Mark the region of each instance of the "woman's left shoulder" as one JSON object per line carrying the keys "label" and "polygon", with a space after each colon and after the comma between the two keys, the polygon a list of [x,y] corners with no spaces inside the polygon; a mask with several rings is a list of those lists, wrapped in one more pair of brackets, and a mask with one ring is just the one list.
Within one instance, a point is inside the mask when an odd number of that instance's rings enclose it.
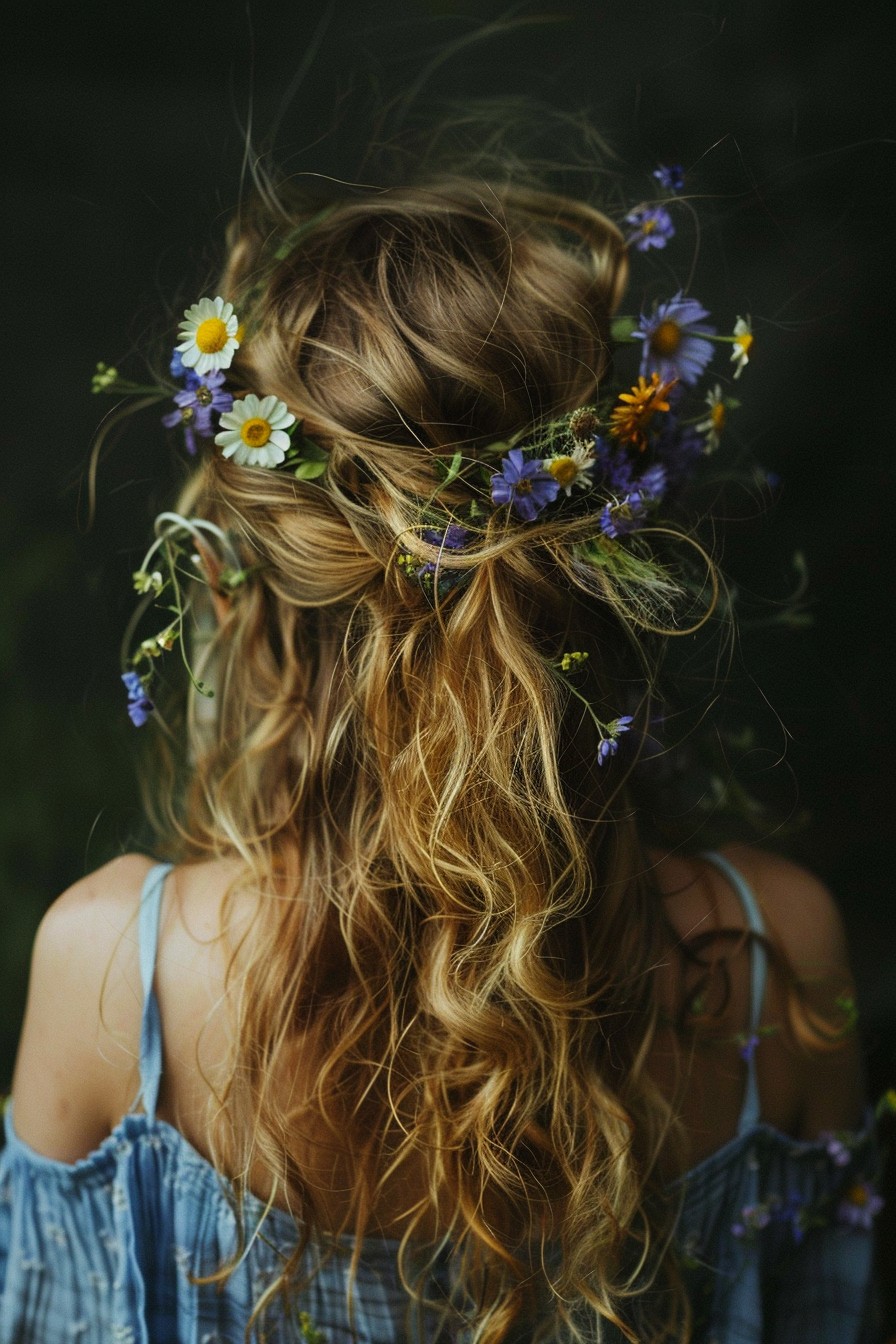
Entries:
{"label": "woman's left shoulder", "polygon": [[45,1156],[71,1162],[93,1150],[131,1101],[137,1079],[142,998],[136,926],[140,892],[154,861],[139,853],[121,856],[76,882],[54,901],[42,919],[34,942],[27,1004],[13,1083],[16,1131],[23,1140]]}

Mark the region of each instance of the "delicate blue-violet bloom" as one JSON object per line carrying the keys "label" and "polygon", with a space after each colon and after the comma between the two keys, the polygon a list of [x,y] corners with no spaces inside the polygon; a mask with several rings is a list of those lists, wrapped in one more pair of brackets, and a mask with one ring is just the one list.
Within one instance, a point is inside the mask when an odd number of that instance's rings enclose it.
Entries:
{"label": "delicate blue-violet bloom", "polygon": [[640,527],[647,515],[647,504],[650,498],[639,489],[635,488],[616,503],[607,502],[602,509],[598,520],[599,526],[604,535],[612,539],[628,534]]}
{"label": "delicate blue-violet bloom", "polygon": [[697,464],[705,455],[705,439],[694,427],[680,425],[674,417],[667,416],[654,445],[654,451],[661,461],[666,473],[666,490],[676,489],[691,477]]}
{"label": "delicate blue-violet bloom", "polygon": [[667,210],[663,206],[641,207],[630,212],[623,221],[631,227],[626,236],[626,242],[637,250],[645,252],[651,248],[664,248],[669,240],[675,235],[675,226]]}
{"label": "delicate blue-violet bloom", "polygon": [[171,429],[179,424],[183,425],[188,452],[193,456],[196,451],[196,433],[208,439],[214,432],[212,415],[231,411],[233,404],[233,396],[222,389],[226,374],[219,370],[213,370],[204,375],[200,376],[188,370],[187,386],[175,394],[173,399],[177,409],[162,417],[162,424]]}
{"label": "delicate blue-violet bloom", "polygon": [[138,727],[143,726],[155,708],[154,704],[147,695],[141,677],[134,671],[128,671],[122,674],[121,679],[125,686],[128,696],[127,710],[133,724]]}
{"label": "delicate blue-violet bloom", "polygon": [[854,1228],[871,1231],[874,1219],[884,1206],[884,1200],[869,1182],[858,1182],[847,1190],[837,1209],[837,1217],[838,1221]]}
{"label": "delicate blue-violet bloom", "polygon": [[598,435],[595,440],[596,473],[600,476],[602,485],[612,494],[620,496],[627,494],[634,484],[634,472],[630,456],[623,448],[614,445]]}
{"label": "delicate blue-violet bloom", "polygon": [[464,549],[469,533],[468,529],[457,523],[451,521],[443,531],[435,529],[423,529],[423,539],[427,544],[442,548],[454,550]]}
{"label": "delicate blue-violet bloom", "polygon": [[663,189],[672,192],[678,192],[682,190],[684,185],[684,170],[680,164],[663,165],[659,164],[652,175]]}
{"label": "delicate blue-violet bloom", "polygon": [[183,363],[180,351],[175,348],[172,353],[169,367],[169,371],[172,377],[178,380],[183,380],[188,372]]}
{"label": "delicate blue-violet bloom", "polygon": [[846,1166],[850,1161],[850,1151],[846,1144],[831,1131],[823,1131],[819,1136],[820,1140],[825,1142],[825,1150],[836,1166]]}
{"label": "delicate blue-violet bloom", "polygon": [[765,1204],[745,1205],[741,1210],[740,1219],[731,1226],[731,1231],[734,1236],[740,1239],[745,1237],[768,1226],[771,1221],[771,1212]]}
{"label": "delicate blue-violet bloom", "polygon": [[715,328],[702,320],[710,315],[697,300],[686,298],[680,290],[672,299],[658,305],[650,316],[642,313],[640,326],[632,332],[632,338],[644,341],[640,371],[644,377],[656,372],[663,381],[675,379],[686,385],[694,385],[711,359],[713,351],[712,343],[704,337],[715,333]]}
{"label": "delicate blue-violet bloom", "polygon": [[642,472],[637,479],[637,488],[642,497],[652,502],[657,502],[661,500],[667,487],[667,475],[666,468],[660,463],[655,463]]}
{"label": "delicate blue-violet bloom", "polygon": [[491,499],[497,505],[509,504],[526,521],[533,521],[546,505],[556,500],[560,487],[556,479],[544,469],[540,459],[525,460],[522,449],[515,448],[510,450],[502,460],[502,471],[491,476]]}
{"label": "delicate blue-violet bloom", "polygon": [[753,1060],[757,1048],[761,1039],[758,1033],[753,1032],[742,1038],[739,1047],[739,1053],[743,1060],[749,1063]]}
{"label": "delicate blue-violet bloom", "polygon": [[630,729],[634,716],[623,715],[605,726],[609,735],[602,738],[598,746],[597,763],[602,766],[613,756],[617,754],[619,745],[619,736]]}

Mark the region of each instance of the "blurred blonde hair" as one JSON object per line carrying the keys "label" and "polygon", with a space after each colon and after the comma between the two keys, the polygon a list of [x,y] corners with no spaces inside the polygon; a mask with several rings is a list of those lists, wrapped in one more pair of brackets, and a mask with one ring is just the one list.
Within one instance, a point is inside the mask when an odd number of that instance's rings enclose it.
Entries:
{"label": "blurred blonde hair", "polygon": [[[240,854],[259,910],[237,959],[241,986],[238,1046],[216,1120],[216,1159],[243,1193],[259,1168],[308,1237],[330,1231],[296,1157],[296,1116],[285,1099],[297,1041],[313,1029],[322,1051],[307,1105],[348,1155],[352,1197],[344,1226],[363,1234],[384,1183],[422,1166],[425,1192],[407,1212],[401,1249],[409,1293],[426,1294],[416,1259],[424,1228],[436,1224],[453,1251],[475,1344],[597,1335],[599,1317],[619,1322],[629,1338],[687,1337],[687,1308],[681,1290],[665,1294],[657,1320],[634,1326],[636,1299],[662,1263],[673,1217],[656,1163],[676,1134],[672,1111],[644,1067],[657,1022],[652,973],[670,939],[658,895],[650,888],[621,760],[600,771],[595,726],[550,667],[565,648],[589,651],[589,699],[609,718],[635,677],[646,697],[653,674],[638,631],[673,624],[674,583],[623,587],[578,557],[592,520],[551,515],[522,526],[496,511],[478,521],[469,545],[439,563],[472,571],[464,591],[445,604],[425,602],[394,562],[402,547],[432,555],[420,536],[421,504],[440,483],[435,459],[460,447],[465,454],[594,400],[607,370],[610,321],[627,277],[620,230],[592,206],[543,191],[453,177],[336,200],[261,200],[233,227],[222,289],[247,325],[231,374],[233,387],[281,397],[329,457],[324,483],[235,465],[212,453],[187,488],[181,505],[229,530],[254,578],[237,595],[207,657],[216,686],[214,721],[192,714],[190,777],[177,823],[183,857]],[[299,1286],[299,1251],[257,1310],[279,1289]],[[442,497],[449,507],[465,500],[458,482]]]}

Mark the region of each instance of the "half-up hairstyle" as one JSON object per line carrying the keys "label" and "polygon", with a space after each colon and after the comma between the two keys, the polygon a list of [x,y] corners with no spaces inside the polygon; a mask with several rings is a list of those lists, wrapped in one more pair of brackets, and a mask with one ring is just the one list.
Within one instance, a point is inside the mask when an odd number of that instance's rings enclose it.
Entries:
{"label": "half-up hairstyle", "polygon": [[[216,684],[215,715],[193,713],[190,782],[176,825],[181,858],[239,854],[259,912],[232,966],[241,1005],[233,1068],[217,1112],[215,1158],[241,1195],[260,1171],[307,1237],[370,1227],[377,1198],[413,1174],[417,1198],[399,1218],[408,1293],[426,1296],[420,1246],[451,1245],[461,1288],[452,1309],[478,1344],[597,1335],[599,1317],[619,1322],[630,1340],[685,1335],[684,1295],[667,1291],[656,1321],[636,1320],[634,1302],[663,1263],[672,1221],[656,1162],[674,1137],[673,1113],[644,1068],[657,1020],[652,972],[670,939],[658,895],[648,885],[622,758],[601,769],[595,720],[554,670],[565,649],[589,654],[584,695],[599,716],[646,715],[652,675],[646,631],[682,625],[680,584],[633,580],[627,590],[580,557],[593,518],[550,511],[524,525],[502,510],[482,511],[463,550],[438,550],[421,535],[421,506],[440,487],[439,461],[459,450],[471,462],[487,447],[596,400],[608,368],[611,320],[627,276],[621,232],[596,208],[549,193],[454,178],[369,195],[248,207],[232,230],[221,292],[246,325],[229,377],[234,390],[280,397],[328,459],[320,480],[239,466],[212,452],[188,485],[182,507],[228,531],[253,577],[232,600],[202,672]],[[308,1118],[345,1153],[348,1193],[344,1227],[327,1227],[300,1154]],[[465,573],[450,601],[428,602],[395,560],[404,549]],[[289,1103],[285,1079],[312,1038],[314,1066]],[[447,507],[470,502],[462,474],[441,496]],[[297,1252],[278,1287],[300,1288]]]}

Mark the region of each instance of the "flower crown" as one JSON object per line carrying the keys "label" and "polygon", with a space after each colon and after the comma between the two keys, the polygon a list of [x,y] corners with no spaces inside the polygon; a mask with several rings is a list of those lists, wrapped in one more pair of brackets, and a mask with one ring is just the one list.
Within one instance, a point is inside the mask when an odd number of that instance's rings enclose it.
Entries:
{"label": "flower crown", "polygon": [[[650,570],[650,561],[632,555],[626,546],[682,488],[705,457],[718,449],[729,414],[740,405],[717,378],[701,389],[718,342],[730,346],[731,377],[738,380],[754,352],[751,319],[738,316],[730,334],[719,335],[701,302],[679,291],[636,316],[617,316],[610,331],[614,348],[641,347],[636,377],[604,393],[597,402],[504,441],[438,463],[442,481],[432,498],[422,503],[418,542],[433,550],[431,559],[397,543],[396,563],[415,589],[435,606],[452,600],[471,577],[472,567],[442,566],[441,559],[464,552],[487,510],[504,510],[509,525],[526,525],[560,510],[591,517],[593,536],[581,548],[583,560],[623,576]],[[232,304],[219,297],[205,297],[185,310],[169,369],[175,383],[172,409],[161,418],[166,429],[180,429],[189,456],[206,447],[242,467],[287,472],[304,482],[322,478],[327,470],[327,453],[304,434],[301,423],[277,396],[249,393],[237,400],[226,388],[227,372],[245,334]],[[170,617],[161,633],[125,649],[123,678],[131,721],[142,726],[155,708],[149,693],[158,655],[179,643],[192,683],[203,695],[213,693],[192,674],[182,643],[187,609],[182,578],[209,577],[204,561],[212,545],[223,551],[213,579],[219,592],[232,593],[249,578],[229,537],[208,521],[165,512],[156,522],[157,537],[133,580],[144,601],[128,635],[148,604],[161,605]],[[665,204],[640,204],[625,216],[627,246],[641,254],[666,247],[677,232],[669,207],[685,182],[679,166],[659,166],[653,176],[670,195]],[[600,763],[615,754],[632,717],[602,720],[568,679],[585,664],[586,653],[570,650],[551,666],[588,710],[598,730]],[[99,364],[93,380],[94,392],[171,396],[170,388],[140,386],[123,380],[116,369]],[[463,481],[471,498],[466,507],[443,509],[437,496]],[[152,568],[159,557],[165,568]]]}

